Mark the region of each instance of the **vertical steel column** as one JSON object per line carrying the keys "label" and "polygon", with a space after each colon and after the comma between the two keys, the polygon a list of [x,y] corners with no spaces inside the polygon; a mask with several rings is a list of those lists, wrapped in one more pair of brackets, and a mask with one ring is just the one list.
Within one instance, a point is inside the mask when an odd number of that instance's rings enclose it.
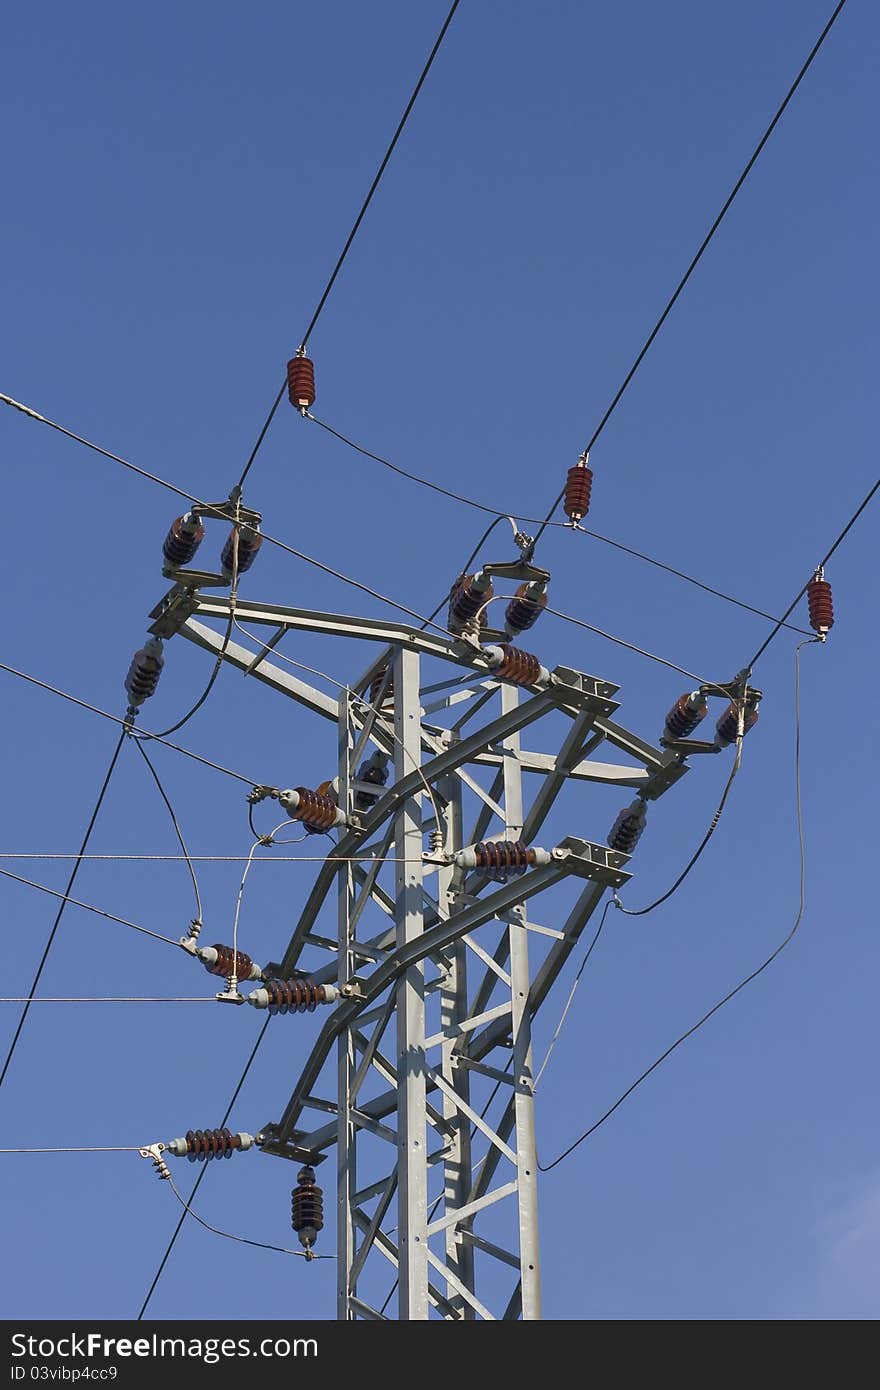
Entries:
{"label": "vertical steel column", "polygon": [[[466,958],[468,949],[460,940],[445,952],[450,964],[445,971],[440,995],[441,1027],[448,1037],[441,1045],[441,1072],[444,1079],[465,1104],[470,1104],[470,1077],[466,1066],[456,1066],[455,1046],[459,1039],[457,1025],[468,1016]],[[471,1137],[470,1122],[450,1096],[443,1093],[443,1114],[454,1130],[446,1140],[447,1150],[444,1162],[444,1214],[448,1215],[467,1204],[472,1181]],[[452,774],[437,787],[443,799],[444,848],[451,857],[462,847],[462,801],[460,780]],[[474,1254],[472,1245],[463,1238],[460,1228],[450,1225],[446,1231],[446,1263],[459,1280],[470,1292],[474,1293]],[[451,915],[458,907],[452,881],[457,872],[451,865],[440,869],[438,877],[438,908],[444,916]],[[474,1308],[447,1282],[447,1298],[463,1319],[474,1319]]]}
{"label": "vertical steel column", "polygon": [[[523,1321],[541,1319],[541,1296],[537,1196],[537,1168],[531,1039],[531,1021],[527,1006],[530,987],[527,929],[517,923],[525,921],[525,906],[517,906],[512,910],[509,930],[514,1082],[514,1109],[518,1179],[518,1201],[521,1280],[521,1308]],[[520,741],[518,732],[505,740],[504,779],[506,828],[509,839],[519,839],[523,825],[522,773],[518,758]],[[502,712],[516,708],[520,696],[517,688],[505,683],[501,689]]]}
{"label": "vertical steel column", "polygon": [[[357,1187],[357,1130],[350,1117],[352,1079],[356,1070],[355,1044],[352,1029],[347,1027],[338,1038],[337,1047],[337,1320],[352,1320],[355,1316],[351,1300],[356,1291],[351,1285],[351,1273],[356,1251],[356,1229],[354,1217],[354,1198]],[[351,946],[351,914],[355,888],[354,865],[346,862],[338,876],[338,983],[340,988],[355,974]],[[352,752],[355,735],[351,715],[351,696],[347,689],[339,696],[338,748],[339,805],[347,811],[351,809]]]}
{"label": "vertical steel column", "polygon": [[[407,970],[396,987],[398,1103],[398,1148],[399,1316],[401,1320],[428,1320],[426,1083],[425,1072],[425,1045],[424,969],[421,963]],[[422,858],[421,797],[417,792],[403,800],[395,816],[396,890],[395,912],[396,940],[398,949],[422,935],[424,922]],[[394,659],[395,780],[399,782],[421,764],[421,721],[418,653],[408,647],[397,648]]]}

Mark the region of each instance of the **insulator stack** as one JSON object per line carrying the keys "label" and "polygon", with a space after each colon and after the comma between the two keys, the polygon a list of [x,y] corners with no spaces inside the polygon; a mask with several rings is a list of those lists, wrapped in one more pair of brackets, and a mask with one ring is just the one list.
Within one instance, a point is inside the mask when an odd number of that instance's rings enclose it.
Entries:
{"label": "insulator stack", "polygon": [[607,841],[610,848],[626,854],[632,853],[645,828],[647,807],[643,800],[638,798],[619,813],[609,833]]}
{"label": "insulator stack", "polygon": [[260,988],[247,994],[248,1003],[259,1009],[268,1009],[271,1015],[279,1014],[312,1012],[319,1005],[332,1003],[338,998],[338,991],[331,984],[317,984],[305,977],[286,980],[269,980]]}
{"label": "insulator stack", "polygon": [[142,648],[135,652],[124,683],[125,689],[129,697],[129,707],[132,712],[137,711],[146,699],[154,694],[164,663],[162,640],[156,637],[150,637]]}
{"label": "insulator stack", "polygon": [[522,841],[497,841],[493,842],[481,842],[455,854],[454,861],[457,866],[466,869],[480,869],[501,880],[524,873],[528,868],[549,863],[551,859],[549,851],[529,845]]}
{"label": "insulator stack", "polygon": [[681,695],[667,714],[662,737],[668,740],[679,740],[688,738],[708,713],[708,703],[705,696],[699,690]]}
{"label": "insulator stack", "polygon": [[832,593],[830,584],[824,579],[824,571],[819,567],[807,587],[809,619],[814,630],[824,639],[834,622]]}
{"label": "insulator stack", "polygon": [[[455,582],[451,589],[447,625],[450,631],[458,633],[474,620],[483,608],[491,601],[494,592],[491,579],[480,571],[473,575],[462,575]],[[481,626],[485,624],[481,618]]]}
{"label": "insulator stack", "polygon": [[251,568],[264,539],[259,531],[253,527],[245,525],[238,528],[238,542],[237,563],[235,556],[235,545],[236,527],[232,528],[221,553],[221,566],[226,576],[231,576],[235,566],[239,576]]}
{"label": "insulator stack", "polygon": [[[357,780],[380,788],[385,786],[388,780],[389,772],[388,759],[382,754],[377,751],[361,765],[356,774]],[[374,794],[363,790],[358,790],[355,795],[355,805],[357,810],[366,810],[375,805],[379,798],[378,791]]]}
{"label": "insulator stack", "polygon": [[[736,741],[738,729],[738,707],[732,702],[716,723],[716,733],[715,742],[720,747],[727,747]],[[757,707],[753,704],[746,707],[743,729],[744,735],[750,731],[758,721],[759,715]]]}
{"label": "insulator stack", "polygon": [[335,826],[344,825],[347,819],[345,814],[329,795],[303,787],[280,792],[278,799],[281,806],[293,820],[300,821],[308,833],[324,833]]}
{"label": "insulator stack", "polygon": [[386,681],[387,667],[382,667],[371,680],[369,691],[369,700],[374,706],[381,696],[382,704],[393,698],[394,688],[393,675]]}
{"label": "insulator stack", "polygon": [[233,948],[216,942],[213,946],[200,948],[196,953],[209,973],[228,979],[234,974],[239,982],[261,980],[263,970],[243,951],[233,951]]}
{"label": "insulator stack", "polygon": [[292,1228],[297,1234],[308,1256],[324,1224],[323,1215],[323,1191],[316,1183],[315,1170],[310,1166],[305,1166],[298,1172],[298,1184],[292,1191],[291,1212]]}
{"label": "insulator stack", "polygon": [[191,512],[187,512],[173,521],[163,543],[163,555],[169,567],[179,568],[189,564],[194,557],[204,537],[205,529],[200,519]]}
{"label": "insulator stack", "polygon": [[234,1133],[225,1128],[204,1130],[188,1131],[184,1137],[172,1140],[167,1146],[167,1151],[177,1157],[187,1157],[190,1162],[200,1162],[209,1161],[217,1157],[229,1158],[236,1150],[246,1151],[252,1147],[254,1140],[252,1136],[244,1132]]}
{"label": "insulator stack", "polygon": [[547,604],[548,600],[544,584],[540,580],[520,585],[505,612],[505,631],[510,636],[514,636],[527,630],[534,626]]}
{"label": "insulator stack", "polygon": [[309,409],[316,399],[314,366],[313,361],[303,354],[299,353],[288,362],[287,370],[288,393],[291,404],[302,413]]}
{"label": "insulator stack", "polygon": [[585,454],[575,465],[568,470],[564,498],[564,510],[575,527],[589,513],[593,474],[588,465],[588,454]]}
{"label": "insulator stack", "polygon": [[534,686],[546,673],[537,656],[505,644],[500,646],[486,649],[489,656],[493,675],[523,686]]}

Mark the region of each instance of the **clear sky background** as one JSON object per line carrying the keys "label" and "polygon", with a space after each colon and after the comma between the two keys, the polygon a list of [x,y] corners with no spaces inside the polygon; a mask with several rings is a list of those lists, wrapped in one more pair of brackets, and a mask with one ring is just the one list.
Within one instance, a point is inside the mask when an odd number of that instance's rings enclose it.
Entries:
{"label": "clear sky background", "polygon": [[[589,4],[465,0],[311,344],[323,418],[399,463],[507,510],[544,514],[828,15],[830,0]],[[440,3],[68,5],[46,1],[17,9],[3,27],[2,390],[202,496],[223,497],[238,474],[447,7]],[[545,1310],[550,1318],[860,1318],[879,1314],[880,1166],[876,1112],[877,913],[869,873],[876,856],[877,513],[867,512],[829,569],[839,618],[827,646],[803,652],[803,773],[808,905],[800,935],[778,962],[661,1068],[594,1137],[540,1184]],[[777,613],[782,611],[875,476],[877,7],[852,0],[596,449],[592,526]],[[793,634],[781,634],[755,672],[766,698],[719,832],[682,891],[647,919],[610,915],[537,1102],[541,1157],[546,1163],[790,929],[798,904],[793,772]],[[161,593],[160,544],[177,507],[169,495],[7,409],[2,414],[5,660],[121,714],[123,677]],[[262,1016],[204,1005],[35,1005],[0,1097],[0,1145],[138,1144],[218,1123]],[[134,1317],[180,1210],[137,1154],[2,1158],[5,1317]],[[394,477],[304,423],[283,404],[247,488],[271,533],[424,612],[443,594],[484,525],[480,515]],[[587,538],[556,530],[541,545],[555,605],[711,678],[728,678],[759,646],[768,624]],[[75,851],[117,737],[112,725],[1,674],[3,758],[0,846],[7,851]],[[333,1268],[236,1246],[187,1223],[149,1310],[159,1317],[333,1317]],[[229,670],[180,740],[274,785],[314,784],[333,771],[335,733]],[[210,994],[212,980],[166,947],[70,908],[41,984],[41,994]],[[652,811],[625,901],[637,907],[667,887],[704,832],[728,770],[728,757],[704,760]],[[686,680],[549,617],[525,645],[621,685],[621,719],[652,739]],[[259,1239],[289,1244],[290,1165],[252,1153],[208,1173],[197,1202],[206,1220]],[[157,747],[154,753],[194,852],[243,854],[250,844],[241,785]],[[185,865],[86,864],[78,895],[175,937],[193,913]],[[126,746],[93,841],[95,852],[176,852],[169,820],[135,750]],[[276,1020],[231,1120],[251,1132],[278,1116],[320,1020]],[[267,546],[241,588],[246,597],[376,615],[383,607]],[[255,869],[242,921],[242,945],[260,960],[285,941],[311,881],[307,865]],[[49,898],[0,882],[5,994],[26,992],[56,908]],[[203,688],[210,659],[179,639],[143,723],[170,725]],[[601,840],[624,798],[595,792],[565,801],[554,830]],[[229,940],[237,867],[204,865],[205,940]],[[361,668],[363,652],[319,640],[285,648],[345,679]],[[8,866],[60,888],[69,864]],[[561,1008],[577,955],[537,1030],[544,1044]],[[18,1009],[2,1004],[3,1039],[12,1034]],[[200,555],[210,564],[224,532],[213,530]]]}

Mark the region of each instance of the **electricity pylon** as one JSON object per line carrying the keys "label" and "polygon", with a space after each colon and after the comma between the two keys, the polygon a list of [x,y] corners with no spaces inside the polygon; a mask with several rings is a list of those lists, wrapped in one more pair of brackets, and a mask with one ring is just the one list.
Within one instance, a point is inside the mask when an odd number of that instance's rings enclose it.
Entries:
{"label": "electricity pylon", "polygon": [[[336,1150],[337,1316],[344,1320],[387,1317],[370,1296],[380,1255],[397,1272],[400,1319],[539,1319],[541,1310],[532,1024],[605,892],[627,881],[627,855],[576,833],[542,844],[539,833],[567,784],[597,783],[655,800],[687,771],[682,751],[653,746],[614,721],[616,685],[565,666],[547,670],[515,649],[487,644],[487,629],[446,636],[399,623],[234,600],[237,624],[274,629],[258,652],[225,637],[231,598],[200,591],[184,573],[153,613],[155,635],[179,634],[336,725],[339,769],[333,793],[346,822],[319,872],[282,955],[263,972],[286,981],[305,968],[311,981],[335,985],[339,992],[279,1118],[262,1128],[261,1151],[315,1167]],[[269,660],[272,651],[292,631],[378,643],[376,657],[337,699]],[[535,751],[523,742],[525,731],[556,730],[555,751]],[[551,925],[531,915],[542,895],[553,888]],[[439,662],[453,667],[452,678],[425,684],[425,668]],[[602,763],[592,756],[604,743],[627,761]],[[589,829],[603,835],[619,803]],[[512,578],[528,575],[528,566],[497,566]],[[335,895],[335,927],[327,923]]]}

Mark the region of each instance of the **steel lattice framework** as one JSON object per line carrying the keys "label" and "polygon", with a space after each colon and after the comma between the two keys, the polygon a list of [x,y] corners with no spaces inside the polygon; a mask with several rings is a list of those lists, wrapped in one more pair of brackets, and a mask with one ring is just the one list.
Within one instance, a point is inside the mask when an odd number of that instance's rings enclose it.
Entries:
{"label": "steel lattice framework", "polygon": [[[399,623],[235,600],[237,624],[274,629],[257,652],[225,636],[207,620],[230,620],[230,598],[200,591],[183,577],[152,613],[156,635],[179,634],[337,725],[338,803],[351,819],[319,872],[283,953],[267,970],[285,980],[304,967],[315,981],[336,983],[342,995],[322,1027],[281,1114],[259,1135],[263,1152],[317,1165],[336,1147],[337,1316],[344,1320],[387,1316],[362,1293],[379,1255],[398,1273],[398,1314],[401,1319],[538,1319],[541,1315],[532,1023],[606,891],[628,880],[626,855],[572,834],[549,846],[548,861],[505,880],[455,861],[461,850],[489,838],[535,843],[563,788],[575,781],[632,789],[655,800],[687,771],[682,751],[652,746],[614,720],[616,685],[564,666],[546,671],[527,689],[493,675],[486,649],[474,638],[434,634]],[[270,661],[271,652],[290,631],[372,641],[380,646],[373,662],[336,699]],[[574,900],[553,927],[532,919],[531,908],[539,895],[562,884],[575,889]],[[384,788],[358,781],[358,768],[372,749],[393,762],[393,776]],[[555,752],[535,751],[523,742],[527,730],[565,728]],[[436,659],[460,668],[452,678],[425,685],[422,670]],[[318,929],[336,897],[336,932]],[[595,761],[601,744],[626,762]]]}

